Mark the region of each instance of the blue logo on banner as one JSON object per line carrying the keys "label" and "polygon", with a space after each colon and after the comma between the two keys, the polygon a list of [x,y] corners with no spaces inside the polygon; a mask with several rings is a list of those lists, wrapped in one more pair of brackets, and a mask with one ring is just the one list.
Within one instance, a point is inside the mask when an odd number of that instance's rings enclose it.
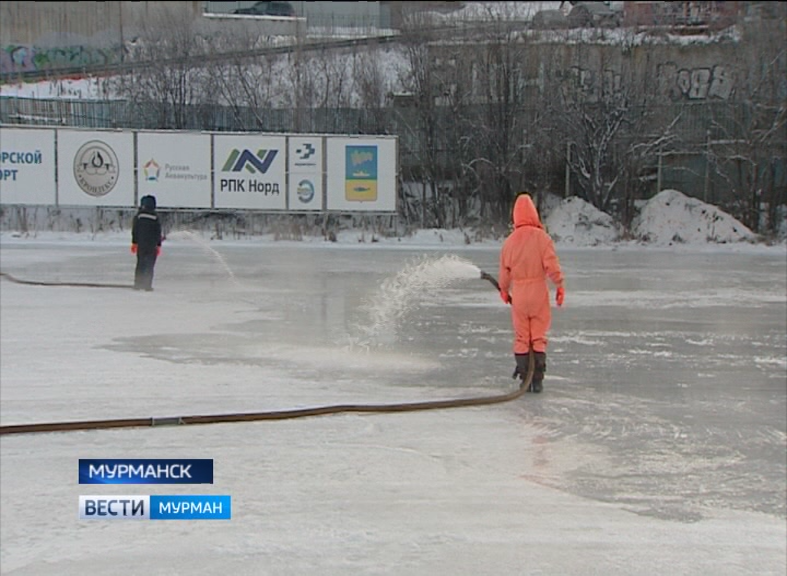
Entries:
{"label": "blue logo on banner", "polygon": [[227,495],[150,495],[150,520],[226,520],[231,519],[231,496]]}
{"label": "blue logo on banner", "polygon": [[296,191],[299,200],[303,203],[308,203],[312,201],[315,195],[315,191],[313,183],[309,179],[304,179],[298,183]]}
{"label": "blue logo on banner", "polygon": [[213,484],[213,459],[79,459],[79,484]]}

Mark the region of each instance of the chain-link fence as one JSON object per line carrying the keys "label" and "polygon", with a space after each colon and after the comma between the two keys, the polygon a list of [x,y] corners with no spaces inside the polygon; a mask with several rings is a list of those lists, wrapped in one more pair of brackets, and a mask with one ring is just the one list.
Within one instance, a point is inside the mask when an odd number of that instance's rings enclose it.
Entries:
{"label": "chain-link fence", "polygon": [[[475,189],[459,181],[467,174],[468,158],[483,156],[483,150],[467,150],[467,141],[474,142],[474,127],[482,126],[487,109],[480,105],[461,111],[437,107],[426,115],[422,109],[391,107],[375,109],[343,108],[311,109],[258,109],[212,105],[180,107],[140,105],[127,101],[95,101],[52,99],[32,99],[4,97],[0,99],[0,122],[7,124],[55,126],[102,129],[179,129],[183,130],[283,133],[384,134],[399,136],[399,176],[402,182],[423,180],[434,184],[433,190],[451,190],[450,180],[466,189],[466,194],[490,194],[490,184],[477,182]],[[629,175],[629,182],[622,180],[613,206],[620,205],[616,198],[647,199],[660,190],[672,188],[727,209],[755,229],[765,226],[761,212],[770,213],[779,205],[787,204],[787,138],[783,133],[766,141],[758,140],[759,128],[747,106],[711,102],[651,107],[647,115],[663,124],[673,118],[670,147],[657,149]],[[524,130],[514,145],[522,152],[515,170],[530,189],[536,176],[543,179],[545,187],[557,194],[582,195],[578,182],[566,168],[566,155],[554,154],[551,166],[542,159],[544,151],[532,146],[533,130]],[[623,136],[615,149],[617,165],[624,169],[632,143],[654,137],[646,135],[659,126],[654,119],[652,128],[643,127],[643,133]],[[417,215],[428,225],[429,207],[446,199],[418,196],[408,200],[407,211]],[[530,107],[517,110],[518,126],[531,126],[536,113]],[[570,136],[555,134],[553,139],[566,138],[552,143],[553,150],[566,150]],[[634,110],[633,116],[642,116],[642,111]],[[428,135],[427,122],[434,128]],[[445,195],[455,197],[454,191]]]}

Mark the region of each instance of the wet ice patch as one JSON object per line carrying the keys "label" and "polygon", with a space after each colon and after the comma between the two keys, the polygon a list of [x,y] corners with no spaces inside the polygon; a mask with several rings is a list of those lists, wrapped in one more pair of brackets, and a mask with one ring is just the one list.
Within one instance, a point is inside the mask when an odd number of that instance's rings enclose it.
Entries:
{"label": "wet ice patch", "polygon": [[392,352],[383,351],[356,344],[347,344],[341,347],[297,346],[284,345],[260,347],[257,351],[260,356],[285,362],[298,364],[301,368],[306,367],[323,371],[337,371],[345,374],[349,371],[381,373],[385,372],[408,373],[418,373],[439,368],[441,363],[433,359]]}
{"label": "wet ice patch", "polygon": [[572,293],[571,308],[586,307],[620,307],[632,310],[664,310],[686,308],[735,307],[745,300],[753,309],[773,304],[784,303],[784,296],[779,287],[775,287],[756,292],[741,288],[729,288],[707,289],[699,293],[674,293],[651,290],[620,291],[608,290],[601,292],[577,291]]}
{"label": "wet ice patch", "polygon": [[769,356],[764,357],[762,356],[756,356],[753,360],[756,365],[761,366],[774,366],[778,367],[782,369],[787,369],[787,358],[783,357]]}

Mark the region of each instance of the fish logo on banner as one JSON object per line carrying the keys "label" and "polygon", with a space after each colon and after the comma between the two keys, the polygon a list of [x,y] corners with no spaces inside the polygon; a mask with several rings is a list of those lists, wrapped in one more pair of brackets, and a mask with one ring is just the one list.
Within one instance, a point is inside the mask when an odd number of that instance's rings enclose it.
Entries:
{"label": "fish logo on banner", "polygon": [[347,145],[346,150],[345,195],[347,201],[377,201],[378,171],[378,147],[373,145]]}

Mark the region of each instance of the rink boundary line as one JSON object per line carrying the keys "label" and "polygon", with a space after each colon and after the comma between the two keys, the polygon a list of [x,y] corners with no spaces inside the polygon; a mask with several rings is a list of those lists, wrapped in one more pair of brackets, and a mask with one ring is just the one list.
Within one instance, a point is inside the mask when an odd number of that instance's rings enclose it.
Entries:
{"label": "rink boundary line", "polygon": [[530,355],[527,374],[519,389],[501,395],[403,403],[383,404],[345,404],[286,410],[245,413],[237,413],[156,418],[109,419],[102,420],[40,423],[0,426],[0,435],[79,431],[120,428],[134,428],[210,424],[246,422],[269,420],[282,420],[342,413],[395,413],[466,407],[496,404],[515,400],[525,393],[530,386],[534,372],[534,355]]}
{"label": "rink boundary line", "polygon": [[17,278],[5,272],[0,272],[0,276],[7,279],[12,282],[23,285],[59,287],[83,287],[106,288],[112,288],[133,289],[134,285],[128,284],[100,283],[76,282],[67,282],[41,281],[25,280]]}

